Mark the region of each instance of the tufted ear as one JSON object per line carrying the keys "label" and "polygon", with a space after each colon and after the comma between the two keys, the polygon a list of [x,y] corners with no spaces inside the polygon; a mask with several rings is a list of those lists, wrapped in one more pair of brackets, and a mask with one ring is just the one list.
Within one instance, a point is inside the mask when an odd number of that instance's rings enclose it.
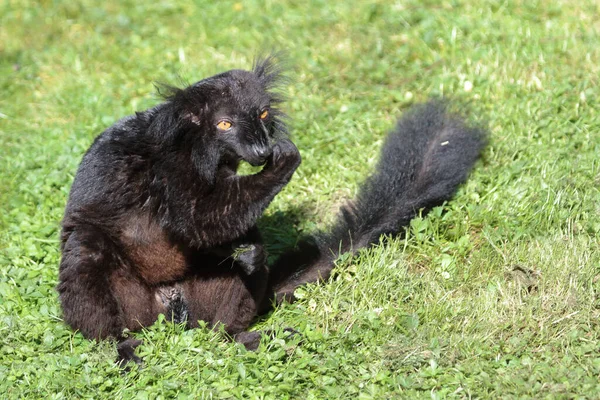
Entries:
{"label": "tufted ear", "polygon": [[275,54],[260,55],[255,58],[253,65],[252,71],[262,82],[266,90],[277,90],[289,80],[284,74],[286,68],[282,53],[273,53]]}
{"label": "tufted ear", "polygon": [[164,82],[154,82],[154,86],[156,90],[158,95],[165,100],[172,100],[176,98],[182,94],[184,90],[178,87],[168,84]]}

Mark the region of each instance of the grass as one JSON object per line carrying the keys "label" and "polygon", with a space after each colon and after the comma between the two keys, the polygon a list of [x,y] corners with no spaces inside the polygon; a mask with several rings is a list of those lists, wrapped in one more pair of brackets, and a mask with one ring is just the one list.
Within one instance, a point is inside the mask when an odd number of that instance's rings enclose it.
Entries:
{"label": "grass", "polygon": [[[26,1],[4,1],[0,7],[0,205],[0,392],[2,398],[183,398],[600,398],[600,189],[598,81],[600,71],[600,9],[596,1],[533,1],[273,2],[158,2]],[[299,289],[300,302],[280,308],[256,324],[256,328],[297,328],[303,338],[265,340],[257,353],[249,352],[205,328],[188,331],[163,321],[136,335],[145,341],[139,350],[147,366],[122,375],[114,364],[115,344],[90,342],[63,325],[55,289],[59,258],[58,229],[68,191],[81,156],[96,135],[119,118],[157,103],[152,81],[194,81],[230,68],[249,68],[254,54],[267,49],[285,49],[292,66],[286,108],[303,163],[293,180],[269,208],[262,224],[274,254],[294,242],[297,232],[309,232],[331,219],[337,206],[353,194],[374,163],[385,133],[404,109],[431,96],[449,96],[470,107],[472,120],[486,121],[492,132],[490,145],[469,180],[452,201],[423,218],[415,218],[405,239],[391,239],[351,260],[342,260],[330,282]]]}

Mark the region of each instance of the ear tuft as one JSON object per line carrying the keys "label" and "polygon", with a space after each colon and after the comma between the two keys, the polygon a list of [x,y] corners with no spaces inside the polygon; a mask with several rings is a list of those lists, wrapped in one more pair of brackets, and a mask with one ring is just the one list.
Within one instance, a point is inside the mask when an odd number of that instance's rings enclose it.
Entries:
{"label": "ear tuft", "polygon": [[177,87],[163,82],[155,82],[154,85],[159,96],[165,100],[172,100],[182,93],[184,90]]}
{"label": "ear tuft", "polygon": [[264,85],[267,90],[279,87],[287,82],[288,78],[284,74],[285,69],[286,71],[283,54],[279,51],[278,53],[264,54],[259,55],[255,58],[252,69],[254,74],[260,79],[261,79]]}

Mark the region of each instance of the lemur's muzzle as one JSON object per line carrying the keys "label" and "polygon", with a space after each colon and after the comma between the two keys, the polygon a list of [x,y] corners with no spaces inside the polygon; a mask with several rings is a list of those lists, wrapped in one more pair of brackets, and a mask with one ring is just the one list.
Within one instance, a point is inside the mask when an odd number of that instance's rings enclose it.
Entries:
{"label": "lemur's muzzle", "polygon": [[254,147],[252,150],[252,156],[247,160],[251,165],[255,166],[259,166],[265,163],[267,159],[272,153],[272,148],[264,146],[266,147]]}

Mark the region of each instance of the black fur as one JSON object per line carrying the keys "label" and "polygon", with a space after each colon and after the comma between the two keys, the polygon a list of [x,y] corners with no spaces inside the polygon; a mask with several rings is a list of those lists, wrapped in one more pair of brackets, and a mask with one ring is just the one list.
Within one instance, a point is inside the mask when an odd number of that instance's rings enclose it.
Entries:
{"label": "black fur", "polygon": [[486,133],[483,129],[467,127],[460,117],[447,112],[446,104],[440,101],[433,101],[415,107],[407,112],[387,138],[383,146],[381,156],[374,173],[363,183],[355,200],[341,208],[338,220],[330,230],[301,241],[297,249],[282,256],[272,268],[270,287],[275,291],[276,303],[286,299],[292,302],[294,289],[300,285],[328,278],[334,266],[335,259],[342,253],[353,252],[378,242],[382,235],[402,234],[412,218],[421,211],[425,212],[451,198],[460,184],[464,182],[486,143]]}
{"label": "black fur", "polygon": [[[275,107],[282,100],[275,90],[281,71],[270,57],[257,62],[252,72],[235,70],[208,78],[184,89],[160,86],[167,101],[153,108],[122,119],[99,136],[84,156],[74,181],[64,217],[61,238],[62,255],[58,288],[65,321],[89,338],[118,338],[119,362],[140,361],[134,351],[139,342],[122,336],[125,329],[133,331],[152,324],[161,312],[175,322],[185,322],[194,328],[200,319],[214,325],[224,324],[225,330],[249,348],[257,348],[260,333],[245,331],[254,318],[271,305],[273,292],[277,301],[292,300],[296,286],[328,277],[338,253],[352,252],[376,242],[382,234],[399,234],[420,209],[428,210],[450,198],[467,176],[486,142],[483,130],[466,127],[460,119],[447,113],[443,104],[435,102],[416,107],[405,116],[389,136],[374,174],[364,183],[356,200],[342,208],[339,220],[329,232],[301,242],[299,248],[282,256],[269,272],[262,240],[255,223],[275,195],[287,184],[301,160],[295,145],[288,139],[282,113]],[[247,177],[235,174],[241,159],[255,165],[266,164],[261,172]],[[216,128],[220,121],[228,121],[232,127],[224,133]],[[268,118],[259,118],[267,109]]]}
{"label": "black fur", "polygon": [[[138,343],[121,336],[125,328],[134,331],[152,324],[161,312],[177,322],[185,320],[193,327],[200,320],[222,325],[233,336],[247,329],[265,295],[267,282],[266,257],[255,223],[275,195],[287,184],[300,162],[299,151],[289,139],[277,105],[281,100],[275,89],[281,75],[271,57],[257,61],[253,71],[232,70],[203,80],[184,89],[161,86],[167,101],[155,107],[120,120],[97,138],[83,158],[72,186],[62,225],[61,242],[62,258],[60,266],[58,290],[65,321],[88,338],[118,338],[120,361],[137,360],[133,352]],[[257,166],[266,163],[261,172],[250,176],[238,176],[236,170],[241,159]]]}

